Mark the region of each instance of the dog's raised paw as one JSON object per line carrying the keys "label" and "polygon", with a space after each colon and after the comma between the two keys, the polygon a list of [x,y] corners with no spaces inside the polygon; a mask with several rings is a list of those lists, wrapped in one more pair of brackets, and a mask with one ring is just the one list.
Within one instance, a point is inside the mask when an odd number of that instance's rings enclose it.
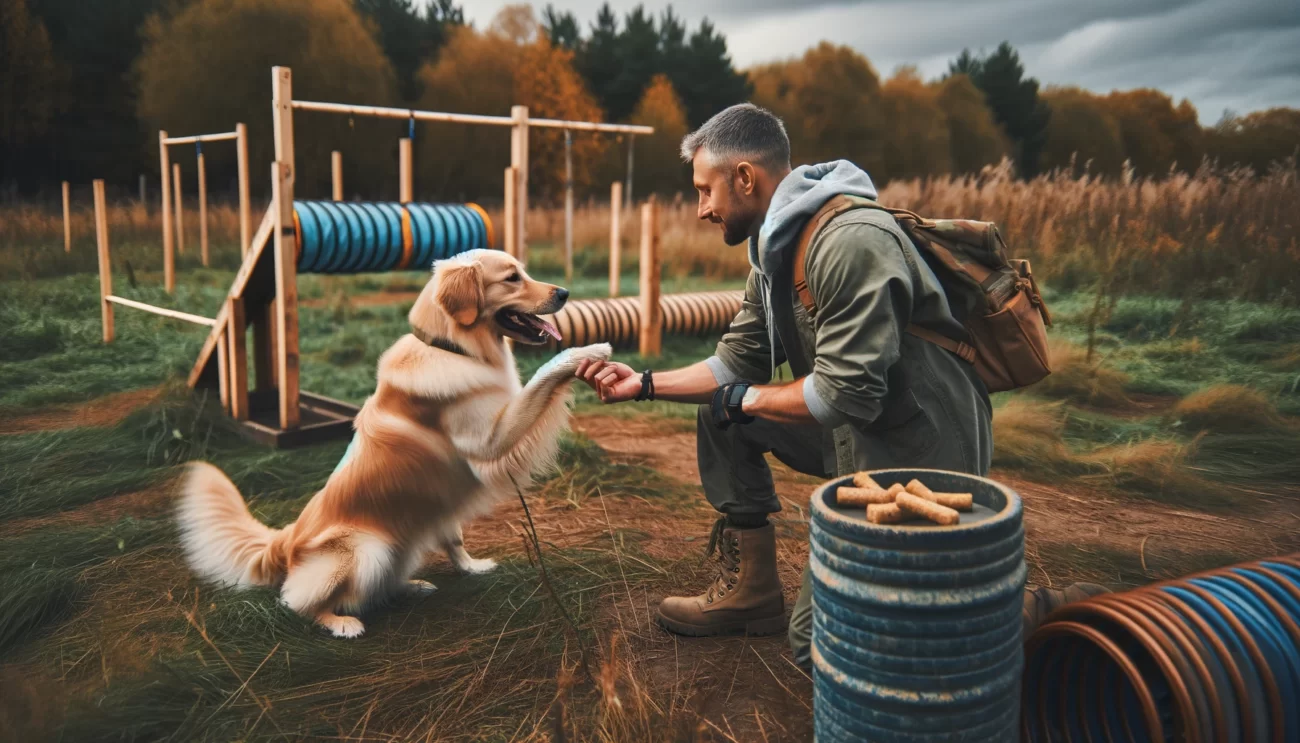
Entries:
{"label": "dog's raised paw", "polygon": [[581,360],[591,359],[595,360],[606,361],[612,356],[612,346],[608,343],[598,343],[571,349],[576,359]]}
{"label": "dog's raised paw", "polygon": [[488,558],[472,558],[459,568],[465,573],[473,575],[489,573],[497,568],[497,564],[495,560]]}
{"label": "dog's raised paw", "polygon": [[359,637],[364,633],[364,625],[357,617],[335,615],[317,617],[317,621],[331,633],[334,637],[348,639]]}

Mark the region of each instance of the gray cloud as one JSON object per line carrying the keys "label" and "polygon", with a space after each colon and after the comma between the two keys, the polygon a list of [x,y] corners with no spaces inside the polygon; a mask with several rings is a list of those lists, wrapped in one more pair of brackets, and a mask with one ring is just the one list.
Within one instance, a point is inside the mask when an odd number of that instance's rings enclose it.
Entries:
{"label": "gray cloud", "polygon": [[[1242,113],[1280,105],[1300,107],[1300,0],[700,0],[674,4],[674,11],[693,26],[706,16],[727,36],[734,61],[740,66],[793,57],[823,39],[855,48],[867,56],[883,76],[903,64],[915,64],[925,76],[938,76],[963,48],[990,50],[1006,39],[1019,49],[1028,72],[1045,85],[1077,85],[1097,92],[1155,86],[1178,99],[1186,97],[1198,108],[1203,122],[1212,124],[1226,108]],[[463,0],[467,15],[481,26],[506,2],[502,0]],[[555,5],[575,13],[585,27],[594,18],[602,0],[573,0]],[[620,16],[638,3],[621,0],[610,4]],[[667,3],[646,2],[646,8],[658,14]]]}

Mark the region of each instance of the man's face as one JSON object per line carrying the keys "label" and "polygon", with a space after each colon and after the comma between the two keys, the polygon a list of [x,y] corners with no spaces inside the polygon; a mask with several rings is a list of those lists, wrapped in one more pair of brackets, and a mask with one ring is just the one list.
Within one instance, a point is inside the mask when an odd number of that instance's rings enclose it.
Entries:
{"label": "man's face", "polygon": [[721,165],[715,166],[707,154],[700,151],[693,160],[693,183],[699,195],[698,217],[721,226],[724,242],[730,246],[739,245],[749,237],[752,227],[762,216],[753,178],[742,178],[736,166]]}

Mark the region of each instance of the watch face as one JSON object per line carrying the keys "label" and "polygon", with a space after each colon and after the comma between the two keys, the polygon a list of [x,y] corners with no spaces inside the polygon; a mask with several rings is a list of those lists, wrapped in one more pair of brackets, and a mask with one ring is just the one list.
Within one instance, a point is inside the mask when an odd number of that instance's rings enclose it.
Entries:
{"label": "watch face", "polygon": [[742,401],[746,390],[740,387],[734,387],[729,392],[729,398],[728,405],[735,406],[739,405]]}

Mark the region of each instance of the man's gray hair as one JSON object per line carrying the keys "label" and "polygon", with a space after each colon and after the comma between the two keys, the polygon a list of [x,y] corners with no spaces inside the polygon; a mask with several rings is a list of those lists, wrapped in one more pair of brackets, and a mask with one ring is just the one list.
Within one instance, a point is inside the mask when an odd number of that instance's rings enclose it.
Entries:
{"label": "man's gray hair", "polygon": [[732,165],[745,160],[770,169],[790,168],[790,144],[784,125],[779,117],[767,110],[749,103],[734,105],[716,114],[698,129],[684,137],[681,147],[681,157],[689,164],[701,150],[719,164]]}

